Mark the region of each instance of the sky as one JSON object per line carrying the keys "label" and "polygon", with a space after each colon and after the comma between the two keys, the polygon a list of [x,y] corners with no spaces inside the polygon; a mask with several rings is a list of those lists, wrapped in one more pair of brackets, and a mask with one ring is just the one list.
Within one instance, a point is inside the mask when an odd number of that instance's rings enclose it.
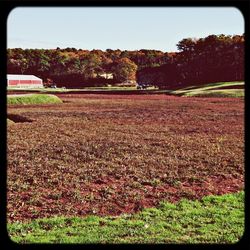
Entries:
{"label": "sky", "polygon": [[160,50],[166,52],[173,52],[178,50],[176,44],[184,38],[201,38],[212,34],[241,35],[244,33],[244,19],[241,13],[237,8],[231,7],[79,7],[75,8],[71,7],[17,7],[10,12],[7,21],[7,48],[28,48],[49,49],[73,47],[77,49],[88,49],[86,50],[99,49],[103,50],[110,49],[130,50],[151,49]]}

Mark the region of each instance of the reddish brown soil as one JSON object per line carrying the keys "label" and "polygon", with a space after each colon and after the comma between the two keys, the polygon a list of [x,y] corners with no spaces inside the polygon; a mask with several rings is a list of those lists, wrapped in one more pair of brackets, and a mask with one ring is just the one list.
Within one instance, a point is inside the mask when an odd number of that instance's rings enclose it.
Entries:
{"label": "reddish brown soil", "polygon": [[13,221],[58,215],[73,216],[83,216],[87,214],[114,215],[139,211],[144,207],[156,206],[162,200],[175,202],[182,198],[199,199],[205,195],[235,192],[244,189],[244,99],[230,98],[191,98],[162,95],[122,95],[60,94],[64,104],[46,105],[8,106],[8,114],[20,118],[21,122],[8,125],[8,194],[8,220]]}

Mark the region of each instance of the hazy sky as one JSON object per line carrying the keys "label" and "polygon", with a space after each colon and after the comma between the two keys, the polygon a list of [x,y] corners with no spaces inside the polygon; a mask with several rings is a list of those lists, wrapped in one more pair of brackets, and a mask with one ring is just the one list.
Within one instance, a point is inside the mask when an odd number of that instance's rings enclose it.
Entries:
{"label": "hazy sky", "polygon": [[47,8],[35,7],[17,7],[9,15],[7,22],[7,44],[8,48],[61,48],[72,47],[91,50],[96,49],[106,50],[107,49],[135,50],[142,49],[155,49],[169,52],[177,50],[176,44],[184,38],[193,37],[201,38],[213,34],[220,34],[231,35],[244,33],[244,20],[242,14],[238,9],[231,7],[161,7],[81,7],[74,8],[70,7],[51,7]]}

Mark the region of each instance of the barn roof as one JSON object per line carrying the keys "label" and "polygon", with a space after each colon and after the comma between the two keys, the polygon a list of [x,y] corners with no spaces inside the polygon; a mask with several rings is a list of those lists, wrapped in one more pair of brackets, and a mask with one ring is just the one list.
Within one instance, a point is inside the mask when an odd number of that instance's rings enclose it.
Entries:
{"label": "barn roof", "polygon": [[11,74],[7,74],[7,79],[10,80],[42,80],[42,79],[37,77],[33,75],[25,75]]}

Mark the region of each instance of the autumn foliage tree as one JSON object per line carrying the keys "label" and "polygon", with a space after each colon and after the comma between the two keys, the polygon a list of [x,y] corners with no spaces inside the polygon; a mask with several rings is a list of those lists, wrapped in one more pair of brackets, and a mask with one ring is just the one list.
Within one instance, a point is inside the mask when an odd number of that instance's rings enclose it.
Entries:
{"label": "autumn foliage tree", "polygon": [[[7,50],[7,72],[10,74],[32,74],[42,78],[45,82],[48,77],[58,84],[58,86],[77,87],[112,84],[128,81],[134,81],[156,85],[163,88],[174,87],[178,85],[199,84],[212,82],[242,80],[244,79],[244,35],[227,36],[223,35],[213,35],[203,38],[183,38],[177,45],[179,52],[164,52],[157,50],[150,50],[144,49],[132,51],[115,49],[117,50],[107,49],[106,51],[98,50],[87,50],[71,48],[60,49],[59,47],[55,49],[26,49],[16,48]],[[101,76],[107,74],[113,74],[113,79],[107,79]]]}
{"label": "autumn foliage tree", "polygon": [[137,66],[134,62],[129,59],[125,57],[126,58],[122,58],[116,61],[114,67],[114,73],[115,77],[118,82],[135,81],[136,79],[136,72],[138,67]]}

